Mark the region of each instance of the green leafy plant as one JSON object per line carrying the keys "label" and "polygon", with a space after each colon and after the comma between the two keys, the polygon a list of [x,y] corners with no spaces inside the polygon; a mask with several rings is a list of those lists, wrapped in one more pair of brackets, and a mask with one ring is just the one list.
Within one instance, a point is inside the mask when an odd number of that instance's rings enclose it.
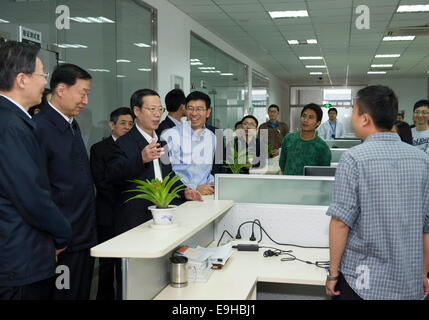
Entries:
{"label": "green leafy plant", "polygon": [[[247,154],[247,148],[240,148],[239,147],[240,151],[236,150],[233,145],[231,152],[234,156],[233,157],[233,163],[224,165],[223,167],[231,170],[233,174],[239,174],[242,168],[248,167],[252,165],[248,163]],[[246,161],[246,163],[242,162]]]}
{"label": "green leafy plant", "polygon": [[183,190],[186,189],[186,185],[181,184],[173,188],[175,183],[181,179],[180,175],[175,175],[170,178],[171,173],[164,178],[162,182],[157,179],[151,179],[153,180],[146,179],[146,181],[136,179],[134,180],[129,180],[129,182],[137,183],[136,189],[128,190],[123,192],[135,192],[140,193],[124,201],[127,202],[134,199],[145,199],[155,204],[157,208],[168,208],[168,206],[174,198],[178,198],[180,197],[178,193]]}

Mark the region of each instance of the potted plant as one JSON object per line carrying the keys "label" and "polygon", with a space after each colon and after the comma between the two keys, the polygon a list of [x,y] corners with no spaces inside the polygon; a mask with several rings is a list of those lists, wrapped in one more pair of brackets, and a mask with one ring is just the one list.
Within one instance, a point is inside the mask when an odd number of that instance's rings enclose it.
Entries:
{"label": "potted plant", "polygon": [[229,169],[234,174],[240,174],[242,168],[247,168],[251,167],[251,163],[248,162],[247,153],[248,152],[247,148],[237,148],[240,150],[238,150],[233,146],[231,150],[231,152],[233,155],[233,159],[232,163],[228,163],[222,167]]}
{"label": "potted plant", "polygon": [[182,183],[174,187],[174,186],[181,178],[178,174],[171,177],[169,173],[161,182],[157,179],[151,179],[153,180],[146,179],[146,181],[136,179],[129,181],[137,184],[136,189],[128,190],[124,192],[137,192],[138,194],[125,201],[127,202],[136,199],[145,199],[155,204],[149,207],[152,213],[154,225],[165,225],[172,224],[173,218],[173,214],[176,208],[176,205],[170,205],[171,201],[176,198],[179,198],[179,192],[187,188]]}

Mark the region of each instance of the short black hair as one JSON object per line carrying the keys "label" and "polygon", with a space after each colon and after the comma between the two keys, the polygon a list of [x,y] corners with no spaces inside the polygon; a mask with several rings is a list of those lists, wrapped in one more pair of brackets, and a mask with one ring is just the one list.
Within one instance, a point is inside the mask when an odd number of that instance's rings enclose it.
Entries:
{"label": "short black hair", "polygon": [[36,115],[35,114],[35,110],[38,109],[41,111],[44,107],[47,102],[47,95],[51,93],[51,91],[49,88],[45,88],[43,93],[42,95],[42,99],[40,104],[33,106],[29,108],[28,113],[32,116]]}
{"label": "short black hair", "polygon": [[8,92],[8,91],[12,90],[16,76],[20,73],[31,74],[35,71],[36,65],[36,59],[39,53],[40,49],[39,47],[29,44],[13,41],[8,41],[0,45],[0,90]]}
{"label": "short black hair", "polygon": [[268,108],[268,110],[273,107],[277,109],[278,113],[280,111],[279,108],[279,106],[275,104],[271,104]]}
{"label": "short black hair", "polygon": [[88,80],[92,79],[92,76],[86,71],[82,68],[76,65],[72,64],[59,64],[54,70],[51,77],[50,84],[50,88],[54,93],[57,86],[61,83],[63,83],[69,87],[74,85],[76,83],[77,79]]}
{"label": "short black hair", "polygon": [[155,91],[151,89],[139,89],[133,93],[130,99],[130,107],[133,117],[135,117],[135,115],[133,109],[134,106],[141,108],[143,104],[143,98],[146,96],[158,96],[159,98],[159,94]]}
{"label": "short black hair", "polygon": [[334,107],[328,109],[328,115],[329,113],[329,112],[334,111],[335,111],[335,112],[338,116],[338,112],[336,108]]}
{"label": "short black hair", "polygon": [[211,100],[209,96],[206,94],[202,92],[198,91],[193,91],[187,96],[185,102],[186,102],[186,106],[190,101],[198,100],[202,100],[205,101],[206,107],[209,108],[210,108],[211,104]]}
{"label": "short black hair", "polygon": [[186,98],[185,94],[184,94],[183,90],[179,89],[174,89],[170,91],[166,94],[165,101],[166,108],[168,112],[176,112],[182,104],[185,104]]}
{"label": "short black hair", "polygon": [[394,122],[394,125],[396,125],[398,131],[398,135],[399,135],[402,141],[407,143],[413,145],[413,140],[412,135],[411,128],[408,123],[402,121],[398,121],[398,120]]}
{"label": "short black hair", "polygon": [[245,119],[249,118],[254,120],[256,123],[256,127],[258,127],[258,120],[252,115],[247,115],[242,118],[241,123],[243,123]]}
{"label": "short black hair", "polygon": [[236,130],[238,126],[242,124],[242,123],[241,119],[240,121],[237,121],[234,126],[234,130]]}
{"label": "short black hair", "polygon": [[422,99],[422,100],[417,101],[414,106],[413,111],[414,111],[418,108],[424,106],[425,106],[429,107],[429,101],[427,100]]}
{"label": "short black hair", "polygon": [[115,125],[121,115],[129,115],[134,119],[133,115],[131,112],[130,108],[125,107],[121,107],[116,109],[110,113],[110,122],[111,120]]}
{"label": "short black hair", "polygon": [[368,113],[374,122],[374,124],[378,129],[391,130],[393,125],[396,120],[398,112],[398,100],[393,90],[386,86],[378,85],[370,86],[360,89],[357,94],[357,98],[355,102],[359,109],[359,114]]}
{"label": "short black hair", "polygon": [[310,109],[316,112],[317,121],[321,121],[323,116],[323,112],[320,106],[314,103],[310,103],[310,104],[305,105],[302,111],[301,112],[301,116],[302,116],[305,110]]}

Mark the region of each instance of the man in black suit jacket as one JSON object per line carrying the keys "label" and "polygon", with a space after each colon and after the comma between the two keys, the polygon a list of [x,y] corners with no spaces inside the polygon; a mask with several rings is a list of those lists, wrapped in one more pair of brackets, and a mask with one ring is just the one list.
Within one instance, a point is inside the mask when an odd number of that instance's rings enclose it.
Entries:
{"label": "man in black suit jacket", "polygon": [[34,133],[35,124],[28,112],[30,107],[40,103],[47,76],[43,71],[43,64],[37,56],[40,48],[29,45],[10,41],[0,46],[0,143],[0,232],[0,300],[17,300],[50,299],[56,267],[55,256],[66,247],[71,234],[71,227],[58,208],[52,201],[48,177],[43,155]]}
{"label": "man in black suit jacket", "polygon": [[52,75],[50,83],[52,94],[51,100],[35,117],[39,142],[46,156],[48,173],[54,201],[72,225],[72,237],[68,248],[58,256],[59,264],[67,266],[70,271],[70,287],[66,289],[57,288],[54,292],[54,299],[62,299],[85,300],[89,299],[90,290],[93,272],[94,260],[90,255],[90,248],[97,244],[95,213],[95,197],[88,156],[83,142],[78,124],[74,119],[88,102],[91,76],[84,70],[76,65],[68,64],[63,64],[56,67]]}
{"label": "man in black suit jacket", "polygon": [[[104,242],[114,237],[114,216],[115,190],[112,184],[107,180],[106,171],[106,167],[108,159],[113,150],[114,142],[121,136],[128,132],[132,127],[134,123],[130,108],[123,107],[115,110],[110,114],[110,120],[109,124],[112,133],[109,137],[93,145],[90,151],[90,164],[92,174],[96,188],[96,210],[98,243]],[[110,258],[99,258],[99,264],[98,281],[97,300],[113,300],[115,296],[114,291],[114,259]]]}
{"label": "man in black suit jacket", "polygon": [[[148,208],[152,204],[146,199],[135,199],[125,203],[125,201],[136,194],[124,191],[135,189],[137,184],[128,181],[133,179],[148,180],[156,178],[161,180],[172,172],[168,157],[163,148],[166,142],[158,143],[158,137],[155,132],[160,122],[161,116],[164,111],[158,93],[149,89],[143,89],[135,91],[130,100],[130,107],[136,119],[136,123],[130,131],[118,139],[114,145],[114,149],[107,166],[107,177],[115,186],[117,190],[114,225],[116,235],[123,233],[151,219],[151,214]],[[173,203],[180,204],[185,199],[202,201],[202,197],[198,191],[187,189],[181,193],[181,199]],[[122,299],[122,282],[120,276],[117,272],[118,299]],[[117,263],[117,270],[120,270],[120,263]],[[162,154],[166,156],[161,159]]]}
{"label": "man in black suit jacket", "polygon": [[175,126],[180,123],[182,117],[186,116],[185,102],[186,98],[183,90],[179,89],[174,89],[167,93],[165,98],[165,102],[168,113],[167,117],[161,122],[156,132],[157,136],[160,137],[163,131]]}

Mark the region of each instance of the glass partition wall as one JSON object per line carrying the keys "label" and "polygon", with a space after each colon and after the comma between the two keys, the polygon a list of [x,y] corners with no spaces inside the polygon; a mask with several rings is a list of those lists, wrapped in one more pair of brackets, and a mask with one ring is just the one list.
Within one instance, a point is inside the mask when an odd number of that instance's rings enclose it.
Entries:
{"label": "glass partition wall", "polygon": [[[0,21],[7,21],[0,24],[0,36],[12,40],[18,40],[18,28],[22,26],[41,33],[41,46],[43,53],[51,53],[58,58],[58,63],[73,63],[87,70],[92,76],[89,103],[77,118],[88,150],[92,144],[99,141],[111,132],[107,125],[111,111],[122,106],[128,107],[131,94],[137,89],[146,88],[156,89],[156,10],[146,5],[141,0],[57,0],[46,0],[44,1],[0,1]],[[55,58],[53,63],[44,60],[45,72],[52,73],[56,63]]]}
{"label": "glass partition wall", "polygon": [[235,123],[243,117],[247,112],[248,99],[247,66],[233,58],[193,33],[191,33],[191,48],[190,52],[191,76],[191,91],[201,91],[209,95],[211,99],[212,109],[211,115],[208,120],[208,123],[218,128],[224,129],[229,128],[233,129]]}
{"label": "glass partition wall", "polygon": [[252,69],[252,74],[251,107],[248,114],[251,114],[257,118],[259,125],[269,120],[267,110],[269,103],[269,78],[253,70]]}

